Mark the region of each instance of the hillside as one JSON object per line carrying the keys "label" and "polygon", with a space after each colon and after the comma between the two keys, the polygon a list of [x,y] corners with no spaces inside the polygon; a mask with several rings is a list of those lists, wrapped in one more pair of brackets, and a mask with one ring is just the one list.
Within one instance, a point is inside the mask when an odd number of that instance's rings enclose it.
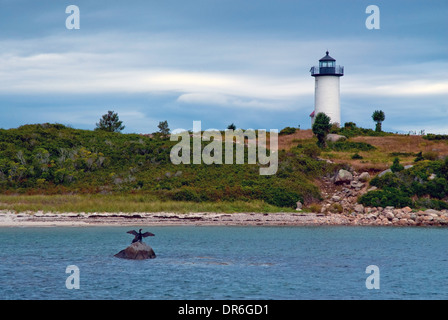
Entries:
{"label": "hillside", "polygon": [[2,194],[61,194],[65,195],[98,194],[108,195],[119,194],[136,194],[145,195],[144,201],[183,201],[199,203],[236,202],[246,202],[257,201],[278,208],[294,209],[298,200],[308,205],[322,198],[314,180],[333,172],[337,166],[313,158],[297,148],[292,148],[288,151],[280,151],[277,174],[270,176],[259,176],[259,164],[221,165],[173,165],[170,160],[170,151],[175,142],[137,134],[125,134],[83,130],[69,128],[59,124],[24,125],[16,129],[0,130],[0,190]]}
{"label": "hillside", "polygon": [[315,210],[317,204],[339,191],[343,187],[328,183],[338,170],[343,168],[360,173],[366,171],[373,177],[391,166],[396,157],[402,165],[417,164],[413,161],[420,156],[421,160],[413,169],[386,175],[372,180],[369,185],[380,188],[374,193],[369,193],[359,200],[366,205],[405,205],[445,208],[448,197],[448,176],[446,172],[448,151],[448,140],[432,140],[427,137],[390,134],[385,133],[380,135],[366,129],[359,129],[355,132],[337,132],[349,136],[347,141],[331,143],[323,151],[316,146],[316,139],[310,130],[293,130],[288,134],[279,134],[278,172],[273,176],[263,176],[259,174],[260,164],[209,165],[203,164],[175,165],[170,162],[170,152],[176,142],[147,135],[113,133],[74,129],[58,124],[37,124],[6,130],[0,128],[0,209],[33,209],[61,207],[65,210],[84,210],[179,211],[221,211],[225,212],[254,211],[273,212],[294,210],[298,200],[305,205],[304,210]]}
{"label": "hillside", "polygon": [[[413,164],[414,160],[419,152],[426,155],[429,159],[443,158],[448,156],[448,140],[433,140],[425,139],[426,136],[416,135],[390,134],[380,136],[356,135],[352,137],[349,136],[348,142],[364,143],[375,147],[371,150],[362,150],[362,148],[357,149],[356,147],[345,150],[336,150],[330,145],[328,149],[322,151],[321,157],[340,164],[347,164],[359,171],[368,171],[374,174],[387,169],[392,165],[394,158],[399,157],[401,163],[405,165]],[[279,149],[288,150],[295,147],[299,144],[304,145],[309,144],[313,144],[317,141],[314,137],[311,129],[307,130],[298,130],[292,134],[279,136]],[[356,152],[363,158],[361,159],[351,159]],[[345,133],[342,129],[340,134],[344,135]]]}
{"label": "hillside", "polygon": [[[332,162],[349,168],[354,172],[368,172],[372,178],[366,188],[357,198],[357,202],[372,207],[404,207],[442,209],[448,209],[448,135],[432,135],[420,136],[379,133],[366,129],[356,128],[349,130],[342,128],[334,132],[348,136],[347,140],[335,142],[328,142],[328,147],[323,150],[312,148],[317,140],[311,136],[311,130],[300,131],[284,136],[280,136],[279,144],[287,150],[296,146]],[[339,196],[344,188],[324,180],[324,183],[320,183],[321,191],[329,195],[327,199],[337,194]],[[350,206],[339,210],[351,210]]]}

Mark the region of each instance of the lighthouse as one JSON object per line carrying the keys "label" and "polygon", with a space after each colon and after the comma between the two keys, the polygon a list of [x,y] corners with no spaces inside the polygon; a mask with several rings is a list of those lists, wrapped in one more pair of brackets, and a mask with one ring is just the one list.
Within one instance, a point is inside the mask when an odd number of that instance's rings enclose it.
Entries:
{"label": "lighthouse", "polygon": [[330,56],[328,50],[325,56],[319,60],[319,66],[313,66],[310,70],[311,74],[315,79],[315,100],[314,111],[310,114],[312,126],[314,123],[315,117],[319,113],[324,113],[329,117],[332,124],[341,125],[340,94],[340,77],[344,75],[344,67],[342,66],[336,65],[336,60]]}

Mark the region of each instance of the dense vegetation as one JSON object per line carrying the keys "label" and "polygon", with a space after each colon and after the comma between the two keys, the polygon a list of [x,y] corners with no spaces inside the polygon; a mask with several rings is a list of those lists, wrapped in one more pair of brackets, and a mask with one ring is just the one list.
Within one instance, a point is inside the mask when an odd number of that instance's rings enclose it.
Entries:
{"label": "dense vegetation", "polygon": [[296,132],[297,128],[291,127],[286,127],[280,131],[279,134],[282,135],[287,135],[294,134]]}
{"label": "dense vegetation", "polygon": [[150,195],[162,201],[168,200],[198,202],[217,201],[262,201],[278,207],[294,207],[298,200],[308,204],[320,198],[319,189],[313,184],[313,180],[335,170],[334,165],[315,159],[300,148],[279,152],[279,162],[277,174],[270,176],[259,176],[259,165],[204,165],[173,165],[170,160],[170,150],[175,143],[165,139],[135,134],[124,134],[100,130],[94,131],[74,129],[58,124],[24,125],[16,129],[0,130],[0,193],[7,194],[99,194],[129,193]]}
{"label": "dense vegetation", "polygon": [[378,176],[371,180],[370,184],[379,188],[379,190],[371,191],[360,197],[359,203],[369,206],[379,206],[383,207],[388,206],[402,207],[406,206],[415,207],[422,207],[438,209],[448,209],[448,157],[443,160],[422,160],[417,162],[412,168],[406,169],[399,165],[399,161],[394,161],[391,172],[387,173],[381,177]]}
{"label": "dense vegetation", "polygon": [[423,138],[429,140],[448,140],[448,135],[440,134],[428,134],[423,137]]}
{"label": "dense vegetation", "polygon": [[392,135],[392,133],[385,132],[381,131],[379,132],[368,128],[364,128],[358,127],[355,123],[351,122],[346,122],[342,128],[334,127],[333,126],[329,133],[336,133],[342,135],[343,135],[348,138],[354,137],[357,136],[385,136]]}
{"label": "dense vegetation", "polygon": [[345,140],[344,141],[330,142],[327,143],[328,147],[332,150],[337,151],[370,151],[375,149],[375,147],[370,144],[363,142],[353,142]]}

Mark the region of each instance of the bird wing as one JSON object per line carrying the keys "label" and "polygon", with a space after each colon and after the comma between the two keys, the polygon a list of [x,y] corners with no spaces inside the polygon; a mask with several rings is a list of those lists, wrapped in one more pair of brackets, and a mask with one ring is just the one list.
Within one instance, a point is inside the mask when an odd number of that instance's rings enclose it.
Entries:
{"label": "bird wing", "polygon": [[127,232],[127,233],[131,234],[135,236],[139,235],[138,234],[135,230],[132,230]]}
{"label": "bird wing", "polygon": [[155,236],[154,234],[149,232],[146,232],[142,234],[142,237]]}

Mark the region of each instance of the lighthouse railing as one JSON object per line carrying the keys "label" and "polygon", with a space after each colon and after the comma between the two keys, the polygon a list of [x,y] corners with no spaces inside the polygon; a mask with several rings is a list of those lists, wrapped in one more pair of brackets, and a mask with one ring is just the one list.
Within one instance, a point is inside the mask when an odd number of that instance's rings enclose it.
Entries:
{"label": "lighthouse railing", "polygon": [[339,75],[343,75],[344,73],[344,67],[339,65],[334,66],[336,67],[323,67],[315,66],[311,67],[310,71],[312,76],[317,75],[332,75],[330,74]]}

